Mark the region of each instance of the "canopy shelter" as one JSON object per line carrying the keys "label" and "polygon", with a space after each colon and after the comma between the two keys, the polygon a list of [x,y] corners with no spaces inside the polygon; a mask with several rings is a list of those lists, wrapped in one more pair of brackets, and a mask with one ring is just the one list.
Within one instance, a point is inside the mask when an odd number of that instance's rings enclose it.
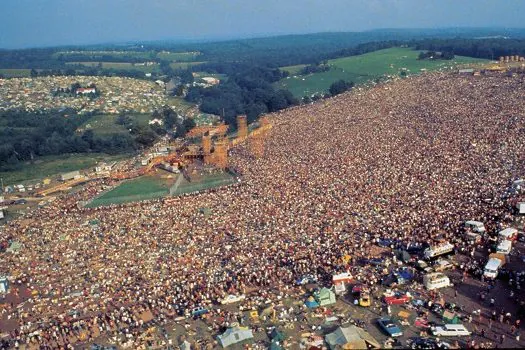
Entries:
{"label": "canopy shelter", "polygon": [[313,296],[311,296],[305,301],[305,305],[310,309],[319,307],[319,303],[317,302]]}
{"label": "canopy shelter", "polygon": [[254,338],[252,331],[248,328],[244,327],[233,327],[227,329],[224,333],[218,336],[217,338],[222,347],[225,348],[231,345],[242,342],[246,340],[249,340]]}
{"label": "canopy shelter", "polygon": [[363,329],[352,325],[344,328],[342,327],[337,328],[334,332],[329,334],[325,336],[325,339],[331,349],[365,349],[374,348],[379,349],[381,346],[370,334]]}
{"label": "canopy shelter", "polygon": [[336,301],[336,297],[334,292],[330,289],[326,288],[323,288],[317,293],[316,298],[320,306],[324,306],[334,304]]}

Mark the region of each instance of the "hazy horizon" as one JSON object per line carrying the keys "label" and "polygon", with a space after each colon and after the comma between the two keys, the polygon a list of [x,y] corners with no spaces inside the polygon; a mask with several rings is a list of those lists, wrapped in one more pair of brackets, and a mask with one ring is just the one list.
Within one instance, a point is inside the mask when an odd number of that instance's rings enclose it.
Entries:
{"label": "hazy horizon", "polygon": [[0,48],[12,49],[17,48],[60,46],[149,41],[208,41],[295,34],[304,34],[326,32],[359,32],[380,29],[498,28],[523,28],[522,15],[525,11],[525,1],[511,0],[501,3],[485,0],[465,0],[460,2],[449,0],[436,2],[428,0],[306,0],[301,2],[286,0],[247,1],[235,0],[179,0],[175,2],[168,0],[78,0],[73,2],[66,0],[4,0],[0,14]]}

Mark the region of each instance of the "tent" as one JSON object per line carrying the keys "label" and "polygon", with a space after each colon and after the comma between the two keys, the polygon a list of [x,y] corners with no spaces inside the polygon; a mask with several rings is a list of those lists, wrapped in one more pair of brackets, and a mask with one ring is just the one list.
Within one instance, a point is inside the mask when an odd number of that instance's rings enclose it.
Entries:
{"label": "tent", "polygon": [[270,339],[271,337],[272,341],[274,340],[280,342],[281,342],[286,339],[285,334],[281,332],[276,328],[273,328],[273,329],[270,334]]}
{"label": "tent", "polygon": [[315,308],[319,306],[319,304],[312,295],[305,301],[305,305],[309,308]]}
{"label": "tent", "polygon": [[178,347],[182,350],[191,350],[191,344],[187,341],[186,340]]}
{"label": "tent", "polygon": [[408,263],[411,259],[411,255],[405,250],[395,250],[395,256],[400,260],[406,263],[407,261]]}
{"label": "tent", "polygon": [[458,316],[453,312],[451,312],[447,310],[446,309],[443,313],[442,317],[444,322],[448,324],[457,324],[461,323],[461,322]]}
{"label": "tent", "polygon": [[344,328],[342,327],[337,328],[334,332],[329,334],[325,336],[325,339],[331,349],[341,348],[344,349],[358,349],[377,348],[381,348],[381,346],[369,333],[362,329],[358,327],[352,325]]}
{"label": "tent", "polygon": [[6,252],[16,253],[19,252],[22,247],[22,245],[21,243],[17,241],[13,241],[10,245],[8,249],[7,248]]}
{"label": "tent", "polygon": [[6,276],[0,276],[0,293],[7,293],[9,288],[9,282]]}
{"label": "tent", "polygon": [[324,306],[334,304],[336,301],[336,297],[334,292],[330,289],[326,288],[322,288],[317,294],[316,296],[317,300],[318,301],[320,306]]}
{"label": "tent", "polygon": [[233,327],[228,329],[221,335],[217,336],[217,338],[222,347],[225,348],[231,345],[247,340],[254,338],[252,331],[248,328],[244,327]]}

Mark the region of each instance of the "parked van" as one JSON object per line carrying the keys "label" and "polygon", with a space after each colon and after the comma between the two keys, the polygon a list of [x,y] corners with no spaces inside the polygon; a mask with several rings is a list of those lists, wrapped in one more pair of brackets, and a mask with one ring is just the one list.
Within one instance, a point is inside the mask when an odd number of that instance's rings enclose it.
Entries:
{"label": "parked van", "polygon": [[482,222],[471,220],[467,221],[466,220],[464,227],[471,230],[473,232],[481,234],[485,233],[486,231],[484,224]]}
{"label": "parked van", "polygon": [[429,290],[430,290],[447,287],[451,285],[449,277],[442,273],[436,272],[437,273],[432,273],[428,274],[423,277],[423,283],[425,287]]}
{"label": "parked van", "polygon": [[518,214],[525,214],[525,202],[518,202],[516,205],[516,207]]}
{"label": "parked van", "polygon": [[503,265],[503,261],[497,258],[490,258],[486,264],[484,268],[484,272],[483,273],[484,277],[492,279],[494,279],[497,277],[499,268]]}
{"label": "parked van", "polygon": [[517,239],[518,235],[518,230],[514,228],[506,228],[498,233],[498,236],[499,240],[504,240],[513,241]]}
{"label": "parked van", "polygon": [[431,246],[431,247],[425,249],[424,253],[424,257],[427,259],[431,259],[440,256],[453,253],[454,249],[454,245],[448,242],[446,242],[435,246]]}
{"label": "parked van", "polygon": [[504,255],[510,254],[512,247],[512,243],[511,241],[503,240],[497,245],[496,252],[502,254],[506,254]]}

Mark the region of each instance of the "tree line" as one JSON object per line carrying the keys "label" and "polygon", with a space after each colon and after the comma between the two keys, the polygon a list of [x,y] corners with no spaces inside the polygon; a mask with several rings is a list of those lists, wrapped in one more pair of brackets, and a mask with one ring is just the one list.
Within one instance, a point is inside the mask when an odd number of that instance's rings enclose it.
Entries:
{"label": "tree line", "polygon": [[253,122],[259,115],[270,112],[274,112],[300,103],[288,90],[277,90],[271,85],[289,74],[273,68],[230,63],[207,64],[207,69],[220,73],[229,75],[228,81],[216,86],[205,88],[196,86],[190,88],[185,98],[189,102],[198,103],[202,112],[223,116],[224,121],[230,125],[236,125],[236,115],[246,114],[249,122]]}

